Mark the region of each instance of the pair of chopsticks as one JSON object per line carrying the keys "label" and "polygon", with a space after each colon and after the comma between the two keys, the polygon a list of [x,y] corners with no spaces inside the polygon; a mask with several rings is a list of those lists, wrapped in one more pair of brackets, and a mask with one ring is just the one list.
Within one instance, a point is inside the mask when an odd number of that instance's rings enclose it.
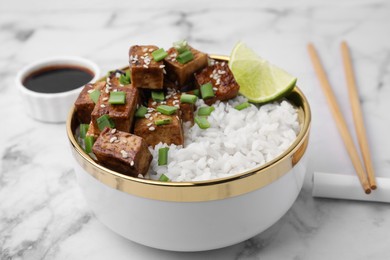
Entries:
{"label": "pair of chopsticks", "polygon": [[349,48],[346,42],[341,42],[341,51],[349,94],[350,103],[353,115],[354,123],[365,167],[364,168],[359,156],[358,152],[341,111],[326,74],[316,50],[313,44],[309,43],[307,47],[313,65],[321,86],[325,95],[338,128],[361,184],[366,194],[368,194],[377,187],[367,139],[360,103],[353,70]]}

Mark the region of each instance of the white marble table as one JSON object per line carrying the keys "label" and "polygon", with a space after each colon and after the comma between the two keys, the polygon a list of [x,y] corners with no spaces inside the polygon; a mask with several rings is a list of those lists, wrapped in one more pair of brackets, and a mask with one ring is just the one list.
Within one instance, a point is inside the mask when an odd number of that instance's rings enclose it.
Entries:
{"label": "white marble table", "polygon": [[[347,40],[351,48],[377,176],[389,177],[390,161],[390,102],[390,36],[388,26],[390,22],[390,3],[386,0],[311,1],[307,0],[291,1],[224,1],[220,4],[209,1],[139,1],[135,2],[114,0],[108,1],[32,1],[14,0],[0,2],[0,198],[0,259],[297,259],[390,259],[390,208],[387,204],[323,199],[314,199],[311,195],[312,186],[311,177],[314,171],[353,173],[353,169],[326,104],[306,52],[306,45],[310,40],[317,45],[348,121],[349,127],[353,126],[348,103],[339,47],[341,40]],[[243,40],[265,58],[298,76],[300,86],[309,99],[313,114],[311,142],[308,152],[310,159],[304,187],[297,201],[284,217],[267,231],[237,245],[214,251],[194,253],[179,253],[156,250],[133,243],[113,233],[97,221],[89,210],[77,185],[71,164],[72,160],[66,137],[64,124],[45,124],[33,120],[24,113],[14,82],[15,73],[23,66],[37,59],[54,55],[68,54],[84,56],[97,62],[103,71],[127,64],[127,50],[131,44],[154,43],[161,46],[170,46],[171,42],[185,37],[195,46],[210,53],[227,54],[238,40]]]}

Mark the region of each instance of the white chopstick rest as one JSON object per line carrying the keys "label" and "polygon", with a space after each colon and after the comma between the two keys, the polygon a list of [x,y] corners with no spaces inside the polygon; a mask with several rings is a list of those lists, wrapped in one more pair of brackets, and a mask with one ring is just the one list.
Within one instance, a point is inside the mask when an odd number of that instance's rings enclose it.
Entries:
{"label": "white chopstick rest", "polygon": [[377,185],[378,189],[374,191],[370,194],[366,194],[361,188],[361,185],[357,176],[353,175],[339,174],[326,173],[318,172],[314,172],[313,177],[313,186],[312,197],[319,197],[339,199],[357,200],[364,201],[370,201],[390,203],[390,178],[382,178],[376,177]]}

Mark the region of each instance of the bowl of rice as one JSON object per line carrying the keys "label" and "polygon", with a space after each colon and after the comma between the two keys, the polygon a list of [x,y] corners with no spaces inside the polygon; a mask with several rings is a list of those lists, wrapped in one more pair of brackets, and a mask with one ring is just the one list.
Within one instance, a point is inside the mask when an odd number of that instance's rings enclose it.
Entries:
{"label": "bowl of rice", "polygon": [[[308,144],[311,119],[310,107],[306,98],[299,88],[295,87],[286,97],[278,101],[261,105],[252,105],[248,108],[240,111],[233,108],[246,100],[241,95],[227,102],[218,102],[214,105],[215,109],[209,118],[210,126],[206,131],[196,126],[184,126],[185,146],[177,146],[173,144],[169,146],[169,164],[160,167],[157,162],[158,149],[165,145],[159,144],[149,149],[153,157],[149,172],[145,178],[132,177],[113,171],[95,162],[80,146],[75,135],[77,126],[74,107],[70,111],[66,126],[74,161],[74,166],[78,182],[91,209],[98,220],[115,232],[135,242],[159,249],[179,251],[201,251],[225,247],[246,240],[267,229],[281,218],[294,203],[302,187],[306,169],[306,157],[305,152]],[[158,181],[162,173],[169,175],[170,182]]]}

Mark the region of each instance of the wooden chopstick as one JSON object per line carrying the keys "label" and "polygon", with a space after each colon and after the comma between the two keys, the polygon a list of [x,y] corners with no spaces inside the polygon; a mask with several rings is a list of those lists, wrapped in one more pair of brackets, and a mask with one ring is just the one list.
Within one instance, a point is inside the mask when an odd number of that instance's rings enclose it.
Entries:
{"label": "wooden chopstick", "polygon": [[312,62],[319,81],[329,105],[337,126],[345,145],[352,162],[365,193],[369,194],[371,191],[364,168],[361,162],[356,148],[351,135],[349,131],[345,120],[342,114],[331,86],[329,82],[325,71],[318,56],[317,52],[313,44],[309,43],[307,47]]}
{"label": "wooden chopstick", "polygon": [[341,42],[341,49],[344,66],[346,78],[349,94],[350,102],[354,120],[355,130],[357,134],[358,140],[368,178],[369,183],[372,190],[376,189],[376,184],[374,171],[371,158],[370,153],[365,127],[360,104],[358,91],[357,89],[349,48],[346,42]]}

